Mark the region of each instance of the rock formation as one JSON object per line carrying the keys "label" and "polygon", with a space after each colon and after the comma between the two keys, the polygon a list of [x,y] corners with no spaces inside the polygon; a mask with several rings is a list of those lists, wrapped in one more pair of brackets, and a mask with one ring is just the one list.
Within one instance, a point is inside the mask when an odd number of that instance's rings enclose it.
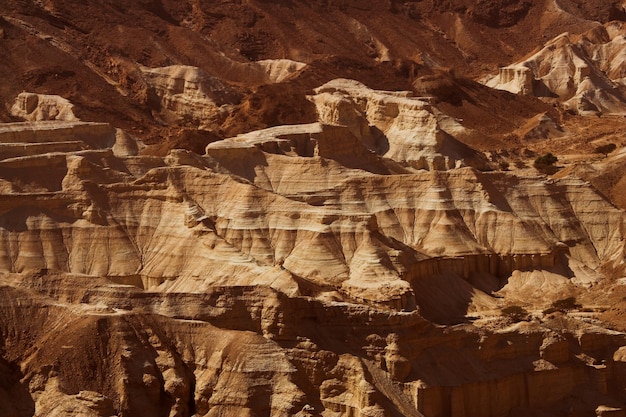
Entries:
{"label": "rock formation", "polygon": [[[441,170],[468,165],[473,165],[483,170],[487,164],[480,156],[455,139],[452,135],[462,133],[466,130],[458,121],[448,116],[429,104],[427,98],[411,97],[411,92],[394,92],[374,91],[357,82],[346,80],[334,80],[314,90],[317,94],[310,99],[315,103],[321,122],[348,126],[352,134],[361,140],[367,148],[381,155],[416,169],[434,169]],[[465,159],[471,162],[466,164]]]}
{"label": "rock formation", "polygon": [[183,66],[172,66],[161,68],[141,68],[154,99],[158,103],[158,107],[166,121],[173,119],[195,124],[200,129],[206,129],[210,126],[220,124],[227,117],[229,110],[239,99],[239,94],[236,90],[227,86],[218,79],[212,77],[195,67]]}
{"label": "rock formation", "polygon": [[[609,416],[626,414],[626,279],[625,120],[623,116],[624,7],[620,1],[382,1],[222,1],[95,2],[7,0],[0,12],[0,121],[0,417],[43,416],[127,417],[136,416],[422,417]],[[534,163],[549,152],[555,159],[549,176]],[[511,61],[488,86],[476,81]]]}
{"label": "rock formation", "polygon": [[598,26],[582,36],[573,36],[568,33],[562,34],[550,41],[538,52],[518,63],[501,68],[498,76],[490,80],[487,84],[492,87],[509,91],[517,94],[534,95],[540,97],[557,97],[565,102],[568,107],[579,112],[623,113],[624,103],[624,70],[625,66],[624,43],[624,28],[622,23],[612,22],[604,26]]}
{"label": "rock formation", "polygon": [[[5,124],[0,135],[6,154],[0,165],[3,184],[0,267],[3,272],[4,361],[22,366],[7,389],[25,398],[6,412],[42,415],[133,415],[139,411],[156,415],[166,409],[170,415],[221,415],[270,413],[274,415],[384,415],[391,407],[403,415],[503,415],[526,408],[551,408],[584,385],[592,394],[583,407],[606,406],[608,381],[620,377],[561,351],[580,349],[596,361],[609,360],[624,338],[601,330],[593,343],[587,333],[565,333],[562,343],[548,321],[495,330],[489,323],[507,303],[529,304],[541,310],[563,295],[580,293],[606,280],[605,272],[624,268],[624,213],[612,206],[587,184],[576,178],[549,179],[497,171],[486,172],[462,163],[415,166],[414,148],[433,161],[447,150],[438,137],[463,128],[426,102],[403,93],[376,92],[350,80],[337,80],[321,86],[311,98],[319,108],[320,122],[264,129],[209,144],[205,156],[177,149],[164,158],[137,154],[141,143],[106,124],[52,121]],[[472,313],[485,317],[485,324],[448,332],[431,323],[461,323]],[[445,356],[437,346],[464,348],[464,357]],[[22,339],[21,315],[34,317],[27,337]],[[562,387],[548,396],[536,395],[554,384]],[[487,346],[510,345],[504,352]],[[497,394],[500,384],[509,396]]]}
{"label": "rock formation", "polygon": [[18,95],[11,110],[11,115],[30,121],[42,121],[49,120],[72,121],[78,120],[73,111],[73,105],[67,100],[61,97],[53,95],[44,95],[24,92]]}
{"label": "rock formation", "polygon": [[[211,76],[197,67],[178,65],[155,68],[141,67],[142,77],[146,84],[148,100],[154,108],[153,113],[159,117],[164,124],[178,124],[192,126],[200,130],[212,130],[224,123],[235,107],[241,100],[241,93],[237,88],[227,84],[220,79]],[[249,83],[275,83],[284,81],[306,65],[302,63],[283,59],[281,60],[265,60],[252,63],[239,63],[232,61],[228,62],[231,68],[228,79],[232,81],[245,81]],[[22,115],[14,112],[16,116]]]}

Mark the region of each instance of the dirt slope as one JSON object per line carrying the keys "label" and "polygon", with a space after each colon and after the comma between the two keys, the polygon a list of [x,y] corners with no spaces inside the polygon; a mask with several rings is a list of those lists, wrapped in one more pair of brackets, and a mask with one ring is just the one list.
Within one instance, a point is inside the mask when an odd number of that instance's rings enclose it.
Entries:
{"label": "dirt slope", "polygon": [[584,3],[556,10],[552,1],[540,2],[517,1],[472,3],[460,1],[399,3],[386,1],[300,2],[236,2],[146,1],[130,4],[118,0],[85,4],[71,0],[54,0],[38,2],[7,0],[3,6],[3,18],[0,23],[3,30],[1,74],[5,81],[0,92],[3,119],[10,120],[6,110],[20,91],[58,94],[73,101],[87,120],[120,122],[152,141],[158,141],[159,130],[153,116],[154,106],[149,99],[149,88],[138,69],[138,65],[156,67],[177,64],[197,66],[209,74],[244,87],[254,87],[240,71],[232,71],[237,63],[268,59],[286,58],[311,64],[310,73],[321,82],[305,84],[310,88],[322,84],[333,70],[339,76],[356,79],[374,88],[395,89],[412,81],[414,77],[434,67],[454,68],[458,75],[472,77],[496,71],[498,65],[512,62],[530,52],[545,40],[565,31],[580,33],[598,23],[580,19],[591,17],[600,21],[616,16],[617,7],[606,2]]}

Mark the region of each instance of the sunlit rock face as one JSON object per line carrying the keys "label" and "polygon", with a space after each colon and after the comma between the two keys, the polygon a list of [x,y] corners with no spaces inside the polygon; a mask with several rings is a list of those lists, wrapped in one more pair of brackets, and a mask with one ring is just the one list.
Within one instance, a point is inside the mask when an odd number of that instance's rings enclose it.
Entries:
{"label": "sunlit rock face", "polygon": [[74,113],[74,106],[70,101],[59,96],[38,94],[33,93],[22,92],[17,97],[11,109],[11,114],[16,117],[29,121],[44,121],[48,120],[71,121],[77,121],[78,119]]}
{"label": "sunlit rock face", "polygon": [[483,170],[487,165],[484,157],[456,140],[453,135],[465,132],[465,128],[458,121],[448,116],[430,104],[428,97],[414,97],[411,92],[375,91],[356,81],[337,79],[315,89],[315,95],[309,98],[315,103],[321,121],[328,124],[346,126],[354,136],[360,139],[365,147],[383,156],[416,169],[444,170],[470,165]]}
{"label": "sunlit rock face", "polygon": [[[596,327],[585,330],[554,330],[549,318],[510,325],[498,310],[512,302],[543,309],[555,300],[601,284],[624,264],[624,215],[586,183],[573,177],[555,179],[487,169],[486,159],[476,150],[457,158],[451,149],[455,124],[433,106],[408,94],[375,91],[347,79],[322,85],[311,98],[319,108],[320,123],[271,127],[208,144],[204,156],[176,149],[163,158],[141,155],[142,144],[129,134],[102,123],[48,121],[6,124],[0,129],[2,190],[0,249],[4,361],[21,364],[18,377],[1,367],[9,382],[0,394],[11,399],[4,408],[12,415],[131,415],[142,412],[176,415],[335,415],[384,416],[391,404],[404,415],[506,415],[516,409],[553,407],[583,388],[591,393],[585,407],[598,406],[622,378],[616,349],[625,341],[621,334]],[[484,318],[482,324],[446,328],[439,325],[465,322],[468,316]],[[537,394],[555,385],[561,387],[547,395]],[[507,387],[504,397],[494,387]],[[573,350],[585,355],[571,358]]]}
{"label": "sunlit rock face", "polygon": [[[208,130],[223,123],[233,110],[234,106],[240,102],[242,94],[239,89],[216,77],[210,75],[198,67],[179,65],[172,65],[165,67],[141,67],[141,73],[147,85],[148,101],[165,123],[172,124],[177,123],[196,126],[200,130]],[[248,63],[240,63],[224,59],[224,66],[228,67],[229,80],[257,83],[278,83],[286,80],[298,71],[304,68],[305,64],[285,59],[275,60],[266,60]]]}
{"label": "sunlit rock face", "polygon": [[570,108],[579,112],[624,113],[624,100],[623,93],[625,72],[626,44],[624,36],[625,31],[622,22],[612,22],[602,26],[598,26],[582,36],[564,33],[548,42],[540,51],[522,61],[501,68],[499,75],[488,81],[489,86],[519,94],[558,98],[565,101]]}
{"label": "sunlit rock face", "polygon": [[[450,1],[211,1],[189,0],[78,2],[74,0],[3,1],[0,15],[0,306],[0,416],[163,417],[275,416],[284,417],[502,417],[621,416],[626,412],[626,278],[625,247],[626,167],[623,69],[625,8],[621,0],[531,2],[526,0]],[[534,163],[550,152],[557,160],[547,169]]]}

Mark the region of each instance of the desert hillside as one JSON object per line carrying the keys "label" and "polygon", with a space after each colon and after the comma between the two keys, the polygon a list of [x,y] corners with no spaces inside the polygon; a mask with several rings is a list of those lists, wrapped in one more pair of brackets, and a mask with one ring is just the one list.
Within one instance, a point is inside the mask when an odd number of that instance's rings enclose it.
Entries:
{"label": "desert hillside", "polygon": [[433,1],[295,0],[157,0],[81,2],[74,0],[5,0],[0,11],[0,322],[0,417],[44,416],[129,417],[295,416],[300,417],[547,417],[626,416],[626,3],[619,1],[538,0]]}

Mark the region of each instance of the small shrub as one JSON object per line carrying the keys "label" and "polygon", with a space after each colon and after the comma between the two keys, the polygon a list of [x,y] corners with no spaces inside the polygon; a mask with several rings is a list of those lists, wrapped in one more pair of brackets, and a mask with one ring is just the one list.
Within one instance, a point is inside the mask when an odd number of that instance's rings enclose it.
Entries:
{"label": "small shrub", "polygon": [[534,165],[554,165],[558,160],[558,158],[551,153],[547,153],[543,155],[535,159]]}
{"label": "small shrub", "polygon": [[617,148],[616,144],[612,143],[602,145],[595,148],[594,152],[597,153],[604,154],[606,158],[607,155],[612,152]]}
{"label": "small shrub", "polygon": [[577,302],[575,297],[569,297],[567,298],[558,300],[552,303],[552,308],[553,308],[559,311],[566,311],[583,308],[582,307],[582,305],[577,303]]}
{"label": "small shrub", "polygon": [[560,311],[560,310],[553,307],[550,307],[542,311],[542,314],[545,315],[551,314],[556,312]]}
{"label": "small shrub", "polygon": [[522,169],[527,167],[526,163],[524,161],[520,160],[516,160],[515,163],[516,168]]}
{"label": "small shrub", "polygon": [[546,174],[551,174],[555,173],[558,169],[554,165],[559,159],[551,153],[547,153],[535,159],[534,163],[534,167],[539,171]]}
{"label": "small shrub", "polygon": [[508,306],[502,309],[501,312],[502,316],[507,317],[514,321],[518,322],[519,321],[525,320],[529,317],[529,312],[524,308],[520,306],[516,305],[511,305],[513,306]]}

